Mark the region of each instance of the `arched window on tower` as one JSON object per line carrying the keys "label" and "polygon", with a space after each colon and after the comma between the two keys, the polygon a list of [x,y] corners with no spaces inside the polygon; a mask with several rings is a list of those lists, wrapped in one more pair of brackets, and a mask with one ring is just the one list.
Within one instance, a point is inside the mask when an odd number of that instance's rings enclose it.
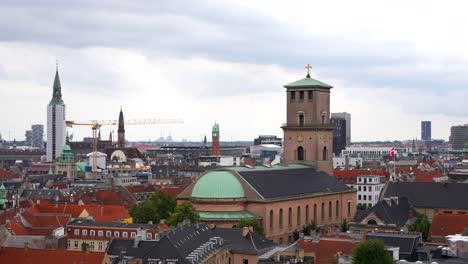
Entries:
{"label": "arched window on tower", "polygon": [[323,160],[327,160],[328,152],[326,145],[325,147],[324,145],[323,152]]}
{"label": "arched window on tower", "polygon": [[309,205],[306,205],[305,220],[305,224],[309,224]]}
{"label": "arched window on tower", "polygon": [[299,146],[297,150],[297,160],[304,160],[304,148],[301,146]]}
{"label": "arched window on tower", "polygon": [[299,126],[304,126],[304,114],[299,114],[298,117],[298,122]]}
{"label": "arched window on tower", "polygon": [[292,226],[292,209],[293,208],[289,207],[288,212],[288,226]]}

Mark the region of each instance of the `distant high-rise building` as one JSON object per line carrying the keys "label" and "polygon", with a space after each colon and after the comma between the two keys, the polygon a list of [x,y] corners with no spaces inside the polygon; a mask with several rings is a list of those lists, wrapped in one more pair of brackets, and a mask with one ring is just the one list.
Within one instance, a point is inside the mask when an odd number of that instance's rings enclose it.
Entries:
{"label": "distant high-rise building", "polygon": [[421,121],[421,140],[426,141],[430,141],[431,139],[431,121]]}
{"label": "distant high-rise building", "polygon": [[450,144],[454,150],[462,150],[465,146],[465,144],[468,144],[468,124],[464,124],[466,125],[452,126],[451,128],[451,132],[449,142],[450,140]]}
{"label": "distant high-rise building", "polygon": [[333,127],[333,152],[335,156],[339,156],[340,155],[342,150],[346,148],[346,119],[345,119],[341,117],[334,117],[332,116],[330,120]]}
{"label": "distant high-rise building", "polygon": [[273,135],[259,135],[257,139],[256,137],[254,140],[254,145],[271,144],[275,145],[282,146],[282,138],[278,138],[277,136]]}
{"label": "distant high-rise building", "polygon": [[350,146],[351,144],[351,114],[346,112],[341,112],[343,113],[331,113],[331,117],[340,117],[345,119],[346,121],[346,146]]}
{"label": "distant high-rise building", "polygon": [[27,130],[25,134],[26,139],[25,144],[28,146],[42,149],[44,146],[44,138],[43,140],[44,134],[44,125],[37,124],[31,126],[31,130]]}
{"label": "distant high-rise building", "polygon": [[124,122],[124,118],[122,108],[121,109],[119,114],[118,127],[118,147],[123,148],[124,148],[126,144],[125,141],[125,133]]}
{"label": "distant high-rise building", "polygon": [[215,156],[220,156],[220,145],[219,124],[215,123],[212,128],[212,155]]}
{"label": "distant high-rise building", "polygon": [[46,160],[49,161],[55,161],[59,157],[62,152],[66,139],[65,107],[61,92],[61,85],[58,72],[58,68],[57,66],[53,87],[53,96],[47,108],[47,137]]}

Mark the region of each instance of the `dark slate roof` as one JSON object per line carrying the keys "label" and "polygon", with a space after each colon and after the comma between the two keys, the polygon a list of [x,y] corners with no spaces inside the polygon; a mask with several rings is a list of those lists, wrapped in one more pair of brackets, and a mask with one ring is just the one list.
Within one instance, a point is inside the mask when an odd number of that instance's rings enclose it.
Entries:
{"label": "dark slate roof", "polygon": [[[375,205],[368,210],[363,213],[356,215],[355,221],[358,222],[362,221],[365,218],[372,213],[373,213],[379,218],[387,224],[394,224],[397,226],[403,226],[407,222],[409,215],[410,207],[412,211],[413,210],[410,205],[406,197],[398,198],[398,205],[395,201],[391,200],[390,204],[386,201],[380,201]],[[414,211],[414,215],[416,214]]]}
{"label": "dark slate roof", "polygon": [[130,147],[124,147],[122,148],[118,147],[113,147],[111,148],[106,148],[104,151],[107,156],[108,159],[110,159],[113,152],[117,150],[121,150],[126,155],[127,159],[131,159],[138,158],[144,160],[142,161],[146,161],[146,159],[144,155],[136,148]]}
{"label": "dark slate roof", "polygon": [[466,202],[468,199],[468,184],[460,183],[446,183],[424,182],[399,182],[397,183],[389,183],[387,190],[385,192],[384,197],[389,197],[393,196],[402,197],[407,197],[410,203],[417,208],[445,208],[464,209],[468,209],[468,203]]}
{"label": "dark slate roof", "polygon": [[88,219],[75,219],[68,224],[68,226],[76,226],[95,227],[99,227],[120,228],[136,228],[153,229],[155,230],[160,229],[160,225],[150,224],[128,223],[122,223],[117,221],[115,222],[98,222]]}
{"label": "dark slate roof", "polygon": [[412,234],[390,233],[367,233],[366,239],[379,239],[383,241],[386,246],[391,246],[400,247],[400,254],[413,254],[416,250],[417,246],[421,243],[421,238],[420,234]]}
{"label": "dark slate roof", "polygon": [[305,195],[310,195],[315,193],[347,191],[355,191],[355,190],[340,182],[334,177],[330,176],[324,172],[318,171],[312,168],[308,168],[266,170],[238,171],[239,174],[258,192],[266,199],[278,198],[295,197]]}
{"label": "dark slate roof", "polygon": [[256,234],[251,232],[245,237],[242,236],[242,229],[236,228],[217,228],[211,229],[205,224],[190,224],[179,227],[173,231],[168,232],[160,241],[139,241],[138,247],[134,247],[134,240],[113,240],[109,246],[107,252],[108,255],[115,256],[123,255],[129,257],[143,259],[143,263],[147,263],[148,259],[178,259],[180,263],[189,263],[186,257],[196,249],[211,239],[215,237],[221,238],[224,243],[215,245],[215,250],[227,246],[231,251],[245,253],[260,254],[269,250],[277,245],[271,241],[267,240]]}
{"label": "dark slate roof", "polygon": [[273,241],[268,240],[253,232],[249,232],[249,235],[245,237],[242,236],[242,228],[216,228],[215,230],[219,236],[223,238],[229,250],[233,252],[244,253],[260,254],[273,248],[277,246]]}

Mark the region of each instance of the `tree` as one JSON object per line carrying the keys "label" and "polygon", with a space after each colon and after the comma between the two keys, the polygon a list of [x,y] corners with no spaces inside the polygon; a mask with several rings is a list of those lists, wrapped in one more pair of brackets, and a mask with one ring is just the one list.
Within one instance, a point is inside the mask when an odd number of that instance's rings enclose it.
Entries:
{"label": "tree", "polygon": [[367,210],[367,204],[358,204],[357,207],[358,210]]}
{"label": "tree", "polygon": [[294,242],[295,241],[297,241],[300,237],[299,231],[298,230],[294,230],[293,235]]}
{"label": "tree", "polygon": [[418,213],[416,213],[416,218],[414,222],[408,226],[408,229],[411,231],[415,231],[420,232],[422,233],[422,237],[424,241],[427,241],[427,237],[429,232],[430,226],[430,224],[427,215]]}
{"label": "tree", "polygon": [[167,193],[162,191],[158,191],[150,197],[144,201],[138,204],[133,205],[129,210],[129,213],[132,217],[134,223],[147,223],[151,221],[156,224],[160,222],[160,220],[168,218],[174,211],[177,202],[175,198],[171,196]]}
{"label": "tree", "polygon": [[188,220],[191,222],[197,222],[200,218],[198,213],[190,202],[185,202],[181,204],[176,206],[173,213],[172,213],[168,219],[168,224],[172,226],[177,226],[178,222],[183,222],[184,220]]}
{"label": "tree", "polygon": [[393,263],[393,258],[387,253],[385,249],[384,244],[381,240],[376,240],[372,239],[370,240],[366,240],[362,241],[353,249],[352,254],[352,264],[372,264],[376,263],[383,264],[389,264]]}
{"label": "tree", "polygon": [[251,219],[241,219],[239,224],[232,227],[242,228],[245,227],[252,227],[254,232],[263,237],[265,237],[265,233],[264,228],[257,220]]}
{"label": "tree", "polygon": [[305,225],[302,230],[302,231],[306,236],[310,236],[312,231],[316,231],[317,233],[317,226],[315,222],[313,220],[311,224],[309,224]]}
{"label": "tree", "polygon": [[344,219],[341,225],[341,232],[347,232],[348,230],[348,224],[346,220],[347,219]]}

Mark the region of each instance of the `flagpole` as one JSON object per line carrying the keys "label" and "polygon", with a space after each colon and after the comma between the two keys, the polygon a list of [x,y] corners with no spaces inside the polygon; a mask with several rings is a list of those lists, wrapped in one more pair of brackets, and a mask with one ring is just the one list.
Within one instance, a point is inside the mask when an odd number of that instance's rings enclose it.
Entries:
{"label": "flagpole", "polygon": [[393,155],[394,153],[393,158],[394,156],[394,179],[396,182],[396,177],[397,179],[396,174],[396,155],[394,151]]}

